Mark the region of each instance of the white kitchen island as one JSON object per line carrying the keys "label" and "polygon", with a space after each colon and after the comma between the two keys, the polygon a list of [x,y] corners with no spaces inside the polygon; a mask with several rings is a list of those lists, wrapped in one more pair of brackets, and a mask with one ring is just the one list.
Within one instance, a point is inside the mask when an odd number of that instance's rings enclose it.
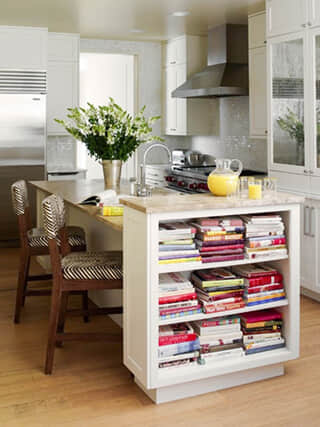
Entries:
{"label": "white kitchen island", "polygon": [[[300,272],[300,208],[301,198],[283,193],[279,193],[271,199],[259,201],[218,198],[211,195],[155,196],[149,199],[129,198],[122,201],[125,205],[123,245],[124,259],[124,363],[134,375],[136,382],[152,400],[159,403],[178,399],[277,376],[284,374],[284,362],[299,357],[299,304]],[[160,221],[196,218],[216,217],[267,212],[280,214],[285,224],[288,248],[288,256],[265,259],[283,275],[287,299],[265,304],[212,314],[198,314],[175,319],[159,320],[158,309],[158,290],[159,274],[169,272],[188,271],[224,266],[231,266],[265,261],[264,260],[243,260],[205,264],[193,268],[191,263],[158,265],[158,230]],[[283,313],[286,347],[274,350],[236,358],[231,358],[203,365],[162,368],[158,368],[158,330],[161,325],[223,316],[275,307]]]}
{"label": "white kitchen island", "polygon": [[[157,404],[277,376],[284,374],[284,363],[299,356],[299,312],[300,270],[300,208],[303,198],[280,192],[272,198],[259,201],[218,198],[209,194],[195,195],[183,195],[158,191],[151,198],[123,197],[122,202],[125,206],[123,223],[121,218],[108,218],[99,216],[95,208],[81,207],[78,202],[102,189],[102,182],[79,181],[70,183],[41,181],[31,183],[36,187],[38,195],[38,206],[45,195],[57,192],[65,199],[68,210],[69,224],[85,226],[90,250],[115,249],[123,248],[124,256],[123,322],[124,336],[124,364],[133,373],[136,384]],[[158,230],[160,221],[196,218],[216,217],[267,212],[280,214],[285,225],[289,255],[265,260],[283,275],[286,294],[286,299],[267,304],[212,314],[203,313],[176,319],[159,320],[158,311],[158,292],[159,274],[167,272],[189,271],[217,267],[263,262],[249,259],[192,266],[192,263],[158,265]],[[283,313],[286,347],[266,352],[221,360],[204,365],[158,368],[158,342],[160,325],[217,317],[275,307]],[[109,303],[113,305],[122,296],[119,294],[112,298],[105,296],[103,304]],[[94,301],[99,302],[95,296]]]}

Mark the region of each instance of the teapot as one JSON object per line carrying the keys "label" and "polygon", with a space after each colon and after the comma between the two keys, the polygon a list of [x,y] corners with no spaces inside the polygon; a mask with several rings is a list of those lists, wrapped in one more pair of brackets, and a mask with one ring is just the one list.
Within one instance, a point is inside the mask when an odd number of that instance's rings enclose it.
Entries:
{"label": "teapot", "polygon": [[[213,195],[218,196],[227,196],[228,194],[232,194],[236,192],[237,187],[239,179],[239,175],[242,173],[243,166],[240,160],[236,159],[216,159],[216,167],[210,174],[207,181],[209,189]],[[231,165],[237,163],[237,170],[231,169]]]}

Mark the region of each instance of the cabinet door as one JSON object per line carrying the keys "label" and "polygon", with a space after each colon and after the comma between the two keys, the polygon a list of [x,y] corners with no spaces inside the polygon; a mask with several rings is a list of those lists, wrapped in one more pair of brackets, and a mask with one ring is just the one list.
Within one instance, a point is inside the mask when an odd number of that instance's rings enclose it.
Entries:
{"label": "cabinet door", "polygon": [[48,121],[47,126],[48,134],[55,135],[59,135],[67,133],[62,126],[54,121],[55,118],[66,119],[67,113],[67,108],[78,106],[78,63],[74,62],[49,62],[48,69]]}
{"label": "cabinet door", "polygon": [[304,77],[308,75],[308,61],[305,60],[306,40],[305,32],[301,32],[294,35],[283,36],[275,38],[269,40],[268,47],[268,100],[269,104],[268,123],[268,132],[270,140],[269,149],[270,147],[270,169],[296,173],[308,174],[309,149],[308,145],[305,141],[305,126],[308,130],[309,117],[305,112],[305,93],[307,93],[307,79]]}
{"label": "cabinet door", "polygon": [[[177,134],[180,135],[186,135],[187,133],[187,99],[177,98]],[[177,87],[184,83],[185,83],[187,76],[186,69],[186,65],[184,64],[180,64],[175,67],[176,69],[176,81]]]}
{"label": "cabinet door", "polygon": [[166,60],[166,66],[174,65],[184,63],[186,62],[187,58],[186,59],[187,53],[187,38],[185,35],[184,37],[180,37],[169,41],[168,42],[166,46],[166,51],[165,55],[166,57],[165,62]]}
{"label": "cabinet door", "polygon": [[316,225],[316,216],[318,212],[313,205],[311,200],[307,199],[305,203],[302,207],[303,211],[301,217],[302,224],[301,225],[301,232],[302,236],[301,241],[301,286],[315,292],[317,281],[316,274],[317,268],[316,264],[317,260],[317,246],[316,232],[315,228],[319,228]]}
{"label": "cabinet door", "polygon": [[0,69],[15,69],[38,70],[47,70],[47,43],[48,33],[46,29],[29,28],[21,27],[0,27]]}
{"label": "cabinet door", "polygon": [[266,42],[266,13],[264,12],[262,13],[261,13],[249,16],[248,22],[249,42],[249,49],[260,47],[264,46]]}
{"label": "cabinet door", "polygon": [[294,32],[298,31],[307,26],[307,19],[308,21],[307,12],[308,6],[306,0],[266,0],[267,24],[267,36],[270,37]]}
{"label": "cabinet door", "polygon": [[177,88],[177,77],[176,66],[166,67],[165,74],[165,101],[166,105],[165,112],[165,131],[168,135],[172,134],[176,134],[177,130],[177,98],[173,98],[171,95],[172,91]]}
{"label": "cabinet door", "polygon": [[249,49],[249,87],[250,115],[249,119],[250,121],[250,136],[266,137],[267,133],[267,99],[266,76],[267,71],[266,56],[266,47],[259,47],[261,48]]}
{"label": "cabinet door", "polygon": [[308,0],[309,9],[308,18],[308,26],[319,26],[320,24],[320,4],[319,0]]}
{"label": "cabinet door", "polygon": [[48,61],[65,61],[70,62],[75,61],[79,61],[79,35],[77,34],[51,33],[49,33],[48,40]]}
{"label": "cabinet door", "polygon": [[[308,116],[310,119],[310,123],[308,136],[310,141],[310,174],[313,175],[320,176],[320,83],[320,28],[316,28],[309,31],[308,44],[308,51],[310,56],[309,65],[310,73],[309,98],[308,106],[309,108]],[[320,194],[320,189],[316,192]],[[319,181],[318,177],[315,181]]]}

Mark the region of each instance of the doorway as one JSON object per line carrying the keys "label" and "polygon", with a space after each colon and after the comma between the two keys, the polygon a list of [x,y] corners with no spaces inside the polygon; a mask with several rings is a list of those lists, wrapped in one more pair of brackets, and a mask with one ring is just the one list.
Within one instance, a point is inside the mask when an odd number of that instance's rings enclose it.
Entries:
{"label": "doorway", "polygon": [[[80,57],[80,106],[86,107],[87,102],[97,105],[104,105],[108,103],[109,96],[124,109],[128,111],[131,115],[135,115],[136,95],[136,87],[135,56],[123,54],[95,53],[81,52]],[[102,168],[98,161],[89,156],[84,145],[79,142],[78,153],[78,164],[83,168],[87,169],[87,179],[102,179],[103,175]],[[122,172],[122,178],[128,179],[136,175],[136,157],[135,154],[123,165]]]}

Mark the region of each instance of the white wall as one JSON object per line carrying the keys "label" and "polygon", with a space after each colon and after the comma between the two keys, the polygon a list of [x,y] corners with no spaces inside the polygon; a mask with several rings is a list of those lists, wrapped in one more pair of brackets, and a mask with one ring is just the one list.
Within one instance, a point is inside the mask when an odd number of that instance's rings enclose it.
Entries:
{"label": "white wall", "polygon": [[[97,105],[104,105],[108,103],[108,98],[113,97],[117,103],[131,114],[134,114],[134,68],[134,55],[95,53],[81,53],[80,58],[80,106],[86,107],[87,102]],[[102,169],[100,163],[88,155],[82,143],[83,149],[79,151],[79,164],[87,168],[87,175],[88,179],[96,179],[103,178]],[[134,159],[130,159],[124,167],[123,174],[127,178],[134,173]]]}

